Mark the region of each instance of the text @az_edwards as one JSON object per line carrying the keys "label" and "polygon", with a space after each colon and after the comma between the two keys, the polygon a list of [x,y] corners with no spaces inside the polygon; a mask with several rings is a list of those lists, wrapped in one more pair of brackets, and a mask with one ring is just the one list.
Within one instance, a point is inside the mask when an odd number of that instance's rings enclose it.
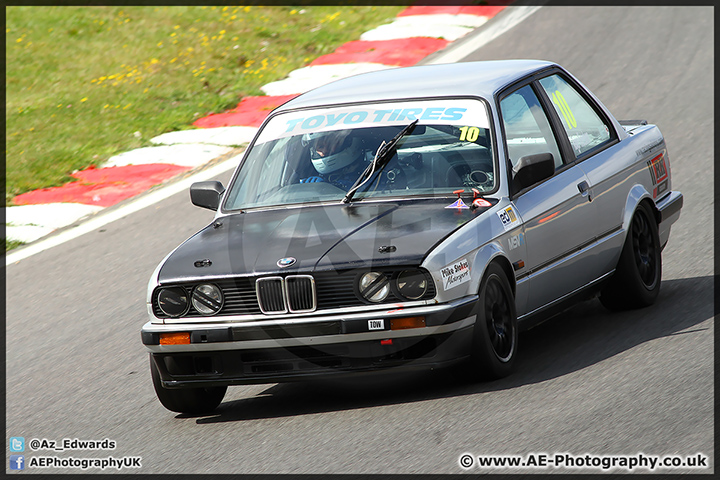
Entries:
{"label": "text @az_edwards", "polygon": [[76,438],[65,438],[60,441],[46,439],[33,439],[27,444],[32,451],[47,450],[57,451],[80,450],[116,450],[117,441],[106,438],[99,440],[84,440]]}

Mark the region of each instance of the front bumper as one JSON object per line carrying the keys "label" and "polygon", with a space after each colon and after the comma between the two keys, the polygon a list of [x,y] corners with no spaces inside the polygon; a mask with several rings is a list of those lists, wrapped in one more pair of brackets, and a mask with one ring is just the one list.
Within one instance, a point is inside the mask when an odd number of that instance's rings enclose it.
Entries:
{"label": "front bumper", "polygon": [[[446,304],[346,315],[320,315],[293,319],[205,324],[146,324],[141,331],[142,339],[158,369],[164,388],[202,387],[295,381],[318,377],[352,375],[381,370],[401,371],[437,368],[461,361],[469,355],[475,318],[473,311],[478,297],[471,296]],[[191,344],[182,345],[159,345],[160,333],[189,332]],[[390,329],[399,319],[424,316],[425,326],[420,328]],[[383,329],[370,329],[370,322],[382,321]]]}

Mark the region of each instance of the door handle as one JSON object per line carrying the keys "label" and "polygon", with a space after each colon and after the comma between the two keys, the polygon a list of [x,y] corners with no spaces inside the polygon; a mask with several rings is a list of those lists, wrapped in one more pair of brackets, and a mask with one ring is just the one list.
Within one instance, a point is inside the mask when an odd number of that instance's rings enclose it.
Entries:
{"label": "door handle", "polygon": [[583,181],[578,184],[577,183],[577,187],[582,196],[587,196],[588,200],[588,201],[592,201],[592,196],[590,191],[590,187],[587,181]]}

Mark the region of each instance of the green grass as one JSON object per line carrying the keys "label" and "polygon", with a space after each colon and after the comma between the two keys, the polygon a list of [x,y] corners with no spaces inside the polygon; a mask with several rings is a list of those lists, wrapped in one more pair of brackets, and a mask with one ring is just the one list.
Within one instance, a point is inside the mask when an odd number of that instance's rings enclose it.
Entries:
{"label": "green grass", "polygon": [[23,242],[15,240],[8,240],[6,237],[5,241],[6,245],[6,252],[10,250],[18,247],[24,244]]}
{"label": "green grass", "polygon": [[284,78],[287,74],[348,41],[357,40],[363,32],[391,21],[405,6],[278,6],[274,7],[208,6],[6,7],[6,205],[11,205],[13,196],[39,188],[60,185],[72,180],[69,173],[105,162],[110,156],[149,144],[148,139],[166,132],[190,128],[195,119],[233,107],[245,96],[261,95],[261,85]]}

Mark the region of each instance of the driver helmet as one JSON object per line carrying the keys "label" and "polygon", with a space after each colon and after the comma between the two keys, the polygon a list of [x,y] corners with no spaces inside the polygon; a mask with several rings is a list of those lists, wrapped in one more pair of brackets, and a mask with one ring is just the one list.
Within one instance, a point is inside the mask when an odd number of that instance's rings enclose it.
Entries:
{"label": "driver helmet", "polygon": [[302,142],[303,146],[309,146],[310,156],[313,165],[319,174],[324,174],[334,172],[349,165],[359,158],[362,152],[361,141],[358,137],[350,136],[351,130],[308,133],[302,136]]}

